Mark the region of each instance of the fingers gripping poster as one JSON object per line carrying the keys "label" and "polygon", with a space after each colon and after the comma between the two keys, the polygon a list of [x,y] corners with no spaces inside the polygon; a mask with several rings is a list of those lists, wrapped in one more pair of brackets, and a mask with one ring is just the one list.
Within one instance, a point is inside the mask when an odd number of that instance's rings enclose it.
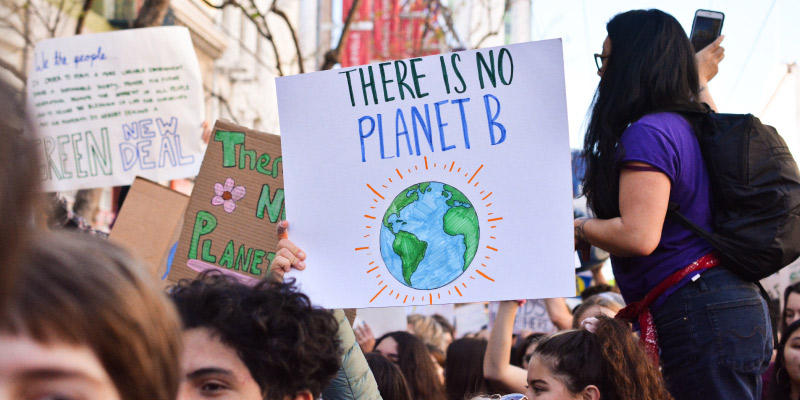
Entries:
{"label": "fingers gripping poster", "polygon": [[45,191],[60,191],[131,184],[136,176],[157,180],[177,179],[197,175],[204,149],[201,139],[204,110],[202,86],[199,67],[188,30],[181,27],[157,27],[51,39],[38,42],[34,52],[34,64],[28,79],[27,98],[40,138],[36,140],[43,164],[40,169]]}
{"label": "fingers gripping poster", "polygon": [[338,70],[278,78],[277,83],[290,239],[307,252],[306,270],[292,273],[315,302],[325,307],[376,307],[570,296],[575,295],[570,157],[561,40],[552,40],[366,65]]}

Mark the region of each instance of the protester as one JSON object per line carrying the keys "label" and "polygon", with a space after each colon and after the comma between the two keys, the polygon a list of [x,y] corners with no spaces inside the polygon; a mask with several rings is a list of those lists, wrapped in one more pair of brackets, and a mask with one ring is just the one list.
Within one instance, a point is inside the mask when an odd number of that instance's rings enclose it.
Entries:
{"label": "protester", "polygon": [[682,27],[675,18],[658,10],[635,10],[617,15],[609,22],[598,69],[600,79],[585,138],[584,151],[588,165],[583,189],[597,218],[581,218],[574,221],[576,246],[583,250],[590,244],[611,252],[616,282],[629,306],[620,314],[640,323],[643,340],[653,361],[660,355],[665,377],[672,393],[678,399],[756,399],[760,397],[759,376],[770,358],[771,342],[767,306],[755,285],[740,278],[725,268],[713,268],[719,261],[710,244],[676,222],[665,218],[668,202],[675,202],[684,214],[705,229],[711,229],[709,178],[693,129],[684,118],[669,110],[702,110],[701,100],[714,106],[707,86],[724,54],[720,38],[696,55]]}
{"label": "protester", "polygon": [[588,298],[594,295],[602,293],[609,292],[620,293],[617,287],[606,284],[599,284],[597,285],[593,285],[586,288],[580,293],[581,300],[585,301]]}
{"label": "protester", "polygon": [[513,331],[515,316],[520,305],[519,301],[502,301],[499,305],[490,334],[483,363],[483,370],[485,378],[491,381],[494,387],[504,392],[524,392],[526,388],[526,369],[510,364],[513,338]]}
{"label": "protester", "polygon": [[262,281],[252,288],[223,275],[210,274],[191,281],[182,281],[172,288],[170,295],[183,321],[185,349],[182,360],[179,400],[193,400],[233,394],[244,400],[316,399],[339,369],[341,353],[337,337],[338,323],[329,312],[312,307],[308,297],[297,291],[293,284],[274,281]]}
{"label": "protester", "polygon": [[800,320],[800,282],[788,286],[784,292],[784,306],[781,321],[783,330],[795,321]]}
{"label": "protester", "polygon": [[407,316],[408,332],[413,334],[425,343],[434,346],[444,352],[452,341],[452,337],[437,320],[430,316],[425,316],[418,314],[412,314]]}
{"label": "protester", "polygon": [[6,297],[11,295],[14,284],[20,250],[24,248],[30,237],[33,223],[33,208],[36,194],[39,190],[39,177],[37,171],[39,159],[31,140],[25,140],[22,135],[24,131],[32,126],[26,117],[19,93],[7,84],[4,80],[0,80],[0,109],[3,113],[0,124],[0,181],[2,188],[0,192],[0,236],[3,240],[0,244],[0,311],[4,305]]}
{"label": "protester", "polygon": [[766,399],[771,400],[787,400],[800,398],[800,329],[800,322],[794,321],[783,330],[781,341],[778,347],[777,356],[775,362],[775,367],[772,372],[768,392]]}
{"label": "protester", "polygon": [[520,367],[523,369],[527,370],[531,356],[532,356],[533,352],[540,341],[547,337],[548,335],[544,333],[532,333],[518,340],[517,344],[512,350],[512,365]]}
{"label": "protester", "polygon": [[525,394],[529,400],[540,399],[645,400],[665,400],[671,397],[656,366],[649,362],[645,353],[630,333],[629,327],[618,321],[604,316],[589,319],[585,324],[586,329],[567,331],[555,334],[541,341],[534,352],[527,374],[528,387]]}
{"label": "protester", "polygon": [[577,306],[574,312],[573,324],[572,328],[576,329],[580,327],[581,322],[588,318],[600,315],[604,315],[612,318],[624,307],[624,303],[620,295],[612,292],[605,292],[589,297]]}
{"label": "protester", "polygon": [[462,400],[468,397],[483,393],[491,393],[495,392],[490,382],[484,378],[483,369],[483,361],[488,342],[482,339],[468,338],[462,338],[454,341],[448,348],[447,353],[445,371],[446,393],[448,400]]}
{"label": "protester", "polygon": [[[431,316],[440,324],[445,331],[445,339],[448,345],[455,339],[456,335],[456,331],[454,326],[443,316],[439,314],[435,314]],[[442,350],[446,350],[446,346],[445,348]]]}
{"label": "protester", "polygon": [[422,341],[407,332],[398,331],[385,334],[376,341],[375,351],[397,364],[408,382],[413,400],[445,400],[444,390],[435,371],[434,362]]}
{"label": "protester", "polygon": [[[341,343],[342,352],[339,370],[329,385],[323,388],[322,395],[327,400],[373,400],[380,399],[380,394],[375,380],[359,345],[352,326],[352,320],[343,309],[335,309],[333,314],[339,325],[337,336]],[[294,268],[300,270],[305,269],[305,253],[288,239],[289,222],[284,220],[277,223],[278,250],[270,268],[271,279],[281,282],[285,273]],[[352,318],[356,318],[354,312]]]}
{"label": "protester", "polygon": [[147,268],[134,262],[118,247],[87,236],[63,233],[39,233],[21,258],[14,286],[8,304],[0,313],[0,398],[39,399],[58,398],[112,400],[174,400],[178,389],[181,346],[180,323],[173,307],[148,274]]}
{"label": "protester", "polygon": [[429,353],[433,362],[436,375],[439,379],[441,384],[444,385],[445,383],[445,377],[444,373],[446,362],[446,354],[442,350],[435,346],[428,344],[425,345]]}
{"label": "protester", "polygon": [[402,373],[397,365],[378,353],[366,353],[365,357],[370,368],[376,380],[381,396],[383,400],[412,400],[411,394],[407,382]]}

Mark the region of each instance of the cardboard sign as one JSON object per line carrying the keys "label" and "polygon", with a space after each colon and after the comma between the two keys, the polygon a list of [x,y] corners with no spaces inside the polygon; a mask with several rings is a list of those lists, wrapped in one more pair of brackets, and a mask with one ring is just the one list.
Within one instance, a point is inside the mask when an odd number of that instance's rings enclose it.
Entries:
{"label": "cardboard sign", "polygon": [[328,308],[358,308],[573,296],[575,292],[570,153],[561,40],[548,40],[277,78],[277,86],[290,220],[292,240],[307,252],[307,270],[294,274],[315,303]]}
{"label": "cardboard sign", "polygon": [[280,140],[279,136],[261,133],[223,121],[217,120],[186,212],[178,246],[168,278],[172,282],[185,278],[192,278],[205,270],[216,270],[233,276],[245,283],[253,283],[267,275],[277,247],[277,222],[284,218],[284,197]]}
{"label": "cardboard sign", "polygon": [[131,186],[124,203],[115,221],[114,226],[109,236],[109,240],[119,244],[144,261],[155,278],[165,282],[176,247],[186,208],[189,203],[189,197],[146,179],[138,177]]}
{"label": "cardboard sign", "polygon": [[204,100],[199,66],[188,30],[183,27],[158,27],[49,39],[36,44],[34,64],[28,78],[27,98],[41,138],[36,140],[40,153],[43,187],[48,191],[60,191],[130,184],[137,175],[157,181],[195,176],[202,160],[203,145],[201,139],[204,116]]}

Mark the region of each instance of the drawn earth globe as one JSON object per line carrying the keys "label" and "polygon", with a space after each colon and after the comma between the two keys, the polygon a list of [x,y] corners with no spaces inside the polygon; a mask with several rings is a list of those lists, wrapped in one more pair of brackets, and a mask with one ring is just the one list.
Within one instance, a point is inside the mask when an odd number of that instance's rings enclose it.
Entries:
{"label": "drawn earth globe", "polygon": [[392,201],[383,216],[380,238],[382,258],[392,276],[406,286],[423,290],[437,289],[451,283],[467,270],[476,254],[480,235],[478,218],[474,206],[463,193],[454,187],[440,182],[429,181],[412,185],[401,191]]}

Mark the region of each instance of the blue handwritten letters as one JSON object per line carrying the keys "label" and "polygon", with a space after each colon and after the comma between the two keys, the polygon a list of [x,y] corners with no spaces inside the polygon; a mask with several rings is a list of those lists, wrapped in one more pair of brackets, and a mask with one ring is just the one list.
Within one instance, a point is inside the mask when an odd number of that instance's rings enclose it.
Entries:
{"label": "blue handwritten letters", "polygon": [[124,171],[128,171],[137,166],[143,170],[150,170],[167,166],[174,167],[188,165],[194,163],[194,155],[185,156],[180,137],[177,133],[178,120],[175,116],[166,120],[159,118],[148,118],[123,124],[121,128],[125,142],[119,144],[120,154]]}
{"label": "blue handwritten letters", "polygon": [[52,54],[52,58],[48,58],[45,52],[41,51],[34,53],[34,68],[36,72],[48,70],[51,66],[56,67],[67,66],[71,64],[76,68],[82,67],[87,65],[91,68],[95,66],[95,62],[108,60],[109,56],[104,52],[102,46],[98,46],[96,50],[81,51],[75,54],[66,54],[60,50],[55,50]]}

